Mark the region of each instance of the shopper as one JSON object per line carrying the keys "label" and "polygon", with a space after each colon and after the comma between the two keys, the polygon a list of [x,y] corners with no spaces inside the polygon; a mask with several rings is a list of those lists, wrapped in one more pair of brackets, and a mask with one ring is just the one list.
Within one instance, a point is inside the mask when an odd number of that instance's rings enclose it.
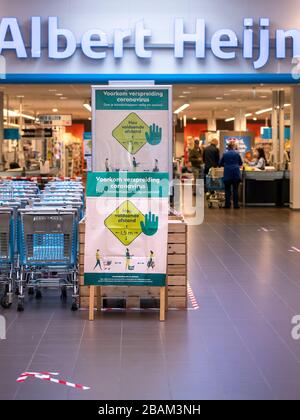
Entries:
{"label": "shopper", "polygon": [[205,166],[204,171],[205,175],[207,175],[208,174],[210,169],[213,168],[218,167],[220,159],[220,156],[218,146],[218,141],[216,138],[212,139],[209,145],[204,150],[203,154],[203,158]]}
{"label": "shopper", "polygon": [[201,149],[199,145],[199,140],[196,139],[194,142],[194,147],[189,152],[189,160],[191,165],[191,169],[194,176],[193,193],[195,196],[196,194],[196,185],[197,179],[201,178],[200,177],[203,161],[203,154]]}
{"label": "shopper", "polygon": [[266,164],[266,158],[264,149],[261,147],[257,147],[254,153],[254,161],[247,162],[250,166],[254,167],[257,169],[261,170],[265,170]]}
{"label": "shopper", "polygon": [[236,145],[234,141],[228,143],[227,149],[229,149],[224,153],[222,158],[220,161],[220,166],[224,168],[224,174],[225,196],[225,208],[229,209],[231,206],[231,196],[233,191],[233,200],[234,208],[237,209],[239,208],[238,195],[238,191],[239,185],[241,181],[241,175],[240,168],[243,164],[240,154],[236,150]]}

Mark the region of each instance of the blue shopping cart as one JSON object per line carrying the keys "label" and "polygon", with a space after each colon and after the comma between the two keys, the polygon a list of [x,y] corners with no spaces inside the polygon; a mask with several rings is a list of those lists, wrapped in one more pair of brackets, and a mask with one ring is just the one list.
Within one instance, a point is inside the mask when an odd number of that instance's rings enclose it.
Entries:
{"label": "blue shopping cart", "polygon": [[61,299],[65,300],[67,297],[67,289],[71,287],[73,291],[72,298],[72,310],[77,310],[79,297],[78,272],[78,213],[76,209],[50,209],[46,207],[36,207],[38,208],[22,209],[19,212],[18,225],[18,246],[20,258],[20,277],[17,281],[19,290],[18,303],[18,311],[24,311],[24,290],[27,286],[29,294],[34,294],[38,300],[42,297],[41,288],[60,288],[61,292]]}
{"label": "blue shopping cart", "polygon": [[9,207],[1,207],[0,210],[0,283],[4,288],[1,298],[1,306],[4,308],[9,308],[12,303],[13,288],[14,278],[13,279],[14,264],[15,248],[14,250],[15,242],[14,209]]}
{"label": "blue shopping cart", "polygon": [[206,177],[206,189],[207,193],[206,197],[207,199],[208,207],[211,208],[215,205],[222,209],[225,201],[225,190],[223,178],[224,176],[224,172],[223,168],[211,168],[211,169]]}

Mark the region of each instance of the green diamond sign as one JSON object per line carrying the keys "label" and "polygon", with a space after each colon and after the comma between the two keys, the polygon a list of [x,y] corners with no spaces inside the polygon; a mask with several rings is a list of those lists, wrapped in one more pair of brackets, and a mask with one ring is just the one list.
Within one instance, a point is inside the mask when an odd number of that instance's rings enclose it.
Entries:
{"label": "green diamond sign", "polygon": [[130,200],[126,200],[112,213],[106,218],[104,223],[107,228],[116,236],[123,245],[127,246],[131,244],[142,232],[140,223],[146,221],[144,216]]}
{"label": "green diamond sign", "polygon": [[147,124],[135,113],[130,113],[112,132],[113,137],[132,155],[136,154],[146,143],[146,133],[149,133],[149,128]]}

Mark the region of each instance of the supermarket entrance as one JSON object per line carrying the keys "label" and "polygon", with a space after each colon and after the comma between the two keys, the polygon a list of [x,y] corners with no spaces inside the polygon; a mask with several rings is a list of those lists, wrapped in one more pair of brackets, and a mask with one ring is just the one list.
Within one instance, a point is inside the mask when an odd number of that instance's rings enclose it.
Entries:
{"label": "supermarket entrance", "polygon": [[[244,189],[240,199],[246,206],[288,206],[290,202],[290,166],[293,140],[291,136],[291,89],[289,85],[254,84],[174,84],[173,89],[173,109],[174,121],[173,154],[174,172],[176,177],[190,177],[193,171],[190,155],[196,139],[202,152],[216,138],[221,157],[229,141],[234,140],[245,163]],[[2,84],[4,137],[0,150],[1,176],[56,176],[71,177],[84,175],[91,167],[91,84]],[[265,165],[263,170],[255,164],[257,148],[264,150]],[[203,175],[205,162],[202,160],[200,171]]]}

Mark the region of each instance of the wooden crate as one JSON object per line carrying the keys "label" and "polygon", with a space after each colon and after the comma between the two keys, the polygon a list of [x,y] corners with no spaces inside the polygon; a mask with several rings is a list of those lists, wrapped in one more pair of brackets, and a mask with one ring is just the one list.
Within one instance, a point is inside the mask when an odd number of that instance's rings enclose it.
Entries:
{"label": "wooden crate", "polygon": [[[168,231],[168,263],[167,270],[168,292],[167,300],[169,308],[174,308],[183,309],[187,307],[187,225],[182,219],[172,216],[169,218]],[[126,308],[139,307],[141,298],[159,299],[159,288],[146,286],[101,286],[101,298],[99,296],[100,288],[96,288],[95,307],[99,305],[100,299],[123,298],[126,299]],[[85,221],[83,220],[79,225],[80,255],[79,254],[80,272],[80,307],[87,308],[88,306],[89,286],[84,286],[84,254],[85,232]]]}

